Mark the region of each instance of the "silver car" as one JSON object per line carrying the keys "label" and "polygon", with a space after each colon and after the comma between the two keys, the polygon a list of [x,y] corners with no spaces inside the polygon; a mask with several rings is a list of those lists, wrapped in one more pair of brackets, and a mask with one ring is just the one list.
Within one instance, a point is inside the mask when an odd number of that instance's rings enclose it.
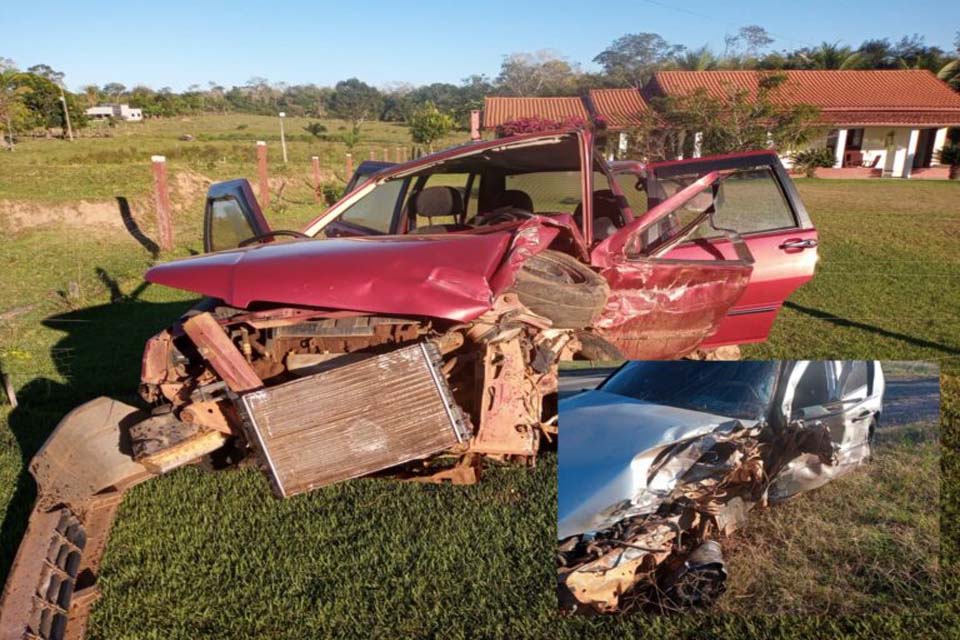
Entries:
{"label": "silver car", "polygon": [[560,402],[558,529],[558,576],[561,607],[568,611],[609,612],[628,609],[660,611],[709,606],[723,592],[726,575],[717,539],[733,532],[753,506],[782,500],[818,487],[869,460],[872,440],[882,409],[884,378],[878,361],[627,362],[595,389]]}

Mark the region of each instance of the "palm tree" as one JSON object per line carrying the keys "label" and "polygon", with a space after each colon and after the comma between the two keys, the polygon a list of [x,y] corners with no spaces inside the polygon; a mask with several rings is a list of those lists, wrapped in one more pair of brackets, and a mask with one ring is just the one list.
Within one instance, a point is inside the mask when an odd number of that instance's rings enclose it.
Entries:
{"label": "palm tree", "polygon": [[960,91],[960,57],[946,63],[943,67],[939,69],[936,75],[941,80],[945,82],[958,91]]}
{"label": "palm tree", "polygon": [[718,67],[719,61],[715,54],[706,45],[697,49],[687,50],[673,58],[673,65],[678,69],[692,71],[704,71],[714,69]]}
{"label": "palm tree", "polygon": [[801,55],[810,66],[809,68],[827,70],[842,70],[862,68],[864,60],[862,54],[838,43],[821,42],[821,45],[811,50],[805,50]]}

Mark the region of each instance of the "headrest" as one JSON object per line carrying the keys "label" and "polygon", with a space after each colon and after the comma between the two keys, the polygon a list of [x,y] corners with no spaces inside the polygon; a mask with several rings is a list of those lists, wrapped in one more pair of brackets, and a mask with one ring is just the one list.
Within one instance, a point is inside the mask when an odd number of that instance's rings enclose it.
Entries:
{"label": "headrest", "polygon": [[426,187],[416,194],[411,204],[410,211],[411,216],[418,215],[428,217],[457,216],[464,212],[463,199],[459,190],[453,187],[445,186]]}
{"label": "headrest", "polygon": [[521,190],[506,190],[501,193],[497,199],[495,209],[509,208],[522,210],[532,213],[534,212],[534,205],[531,197],[525,192]]}

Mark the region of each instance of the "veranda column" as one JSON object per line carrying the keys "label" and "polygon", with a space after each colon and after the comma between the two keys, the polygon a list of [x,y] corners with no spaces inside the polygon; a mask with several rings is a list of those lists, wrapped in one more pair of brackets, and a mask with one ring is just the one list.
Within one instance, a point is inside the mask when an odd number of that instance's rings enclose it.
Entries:
{"label": "veranda column", "polygon": [[836,144],[834,168],[842,168],[846,146],[848,129],[838,129],[837,142]]}

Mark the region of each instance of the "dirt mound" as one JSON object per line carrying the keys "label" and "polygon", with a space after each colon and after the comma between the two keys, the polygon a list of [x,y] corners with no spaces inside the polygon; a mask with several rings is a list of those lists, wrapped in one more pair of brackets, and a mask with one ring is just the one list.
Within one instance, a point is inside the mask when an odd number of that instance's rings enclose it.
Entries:
{"label": "dirt mound", "polygon": [[[14,200],[0,200],[0,231],[11,233],[46,226],[63,226],[87,228],[118,229],[129,228],[131,219],[137,223],[152,225],[155,218],[155,207],[152,192],[127,199],[120,197],[108,200],[95,201],[85,200],[57,203]],[[212,181],[204,175],[188,170],[171,171],[168,179],[171,203],[175,215],[188,213],[198,217],[202,215],[202,200]]]}

